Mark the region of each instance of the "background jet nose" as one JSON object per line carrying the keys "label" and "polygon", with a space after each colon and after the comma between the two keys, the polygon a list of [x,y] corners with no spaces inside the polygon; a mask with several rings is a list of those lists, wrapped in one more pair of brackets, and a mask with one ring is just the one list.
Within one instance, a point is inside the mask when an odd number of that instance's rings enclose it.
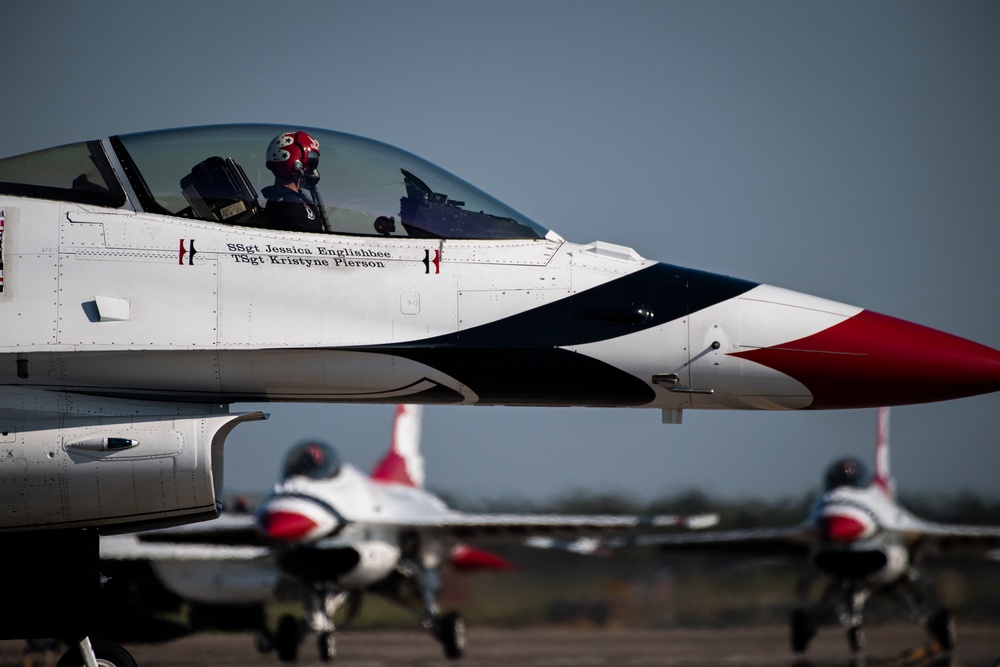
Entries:
{"label": "background jet nose", "polygon": [[263,535],[269,540],[287,542],[301,541],[317,528],[318,524],[309,517],[294,511],[273,510],[264,512],[258,516],[258,524]]}
{"label": "background jet nose", "polygon": [[312,541],[335,535],[343,529],[345,522],[332,507],[315,499],[298,496],[278,495],[266,501],[259,510],[256,520],[258,529],[267,540],[287,543]]}
{"label": "background jet nose", "polygon": [[1000,351],[956,336],[871,311],[862,312],[842,322],[810,336],[778,345],[741,352],[734,355],[762,364],[792,377],[805,385],[813,396],[810,408],[819,409],[868,407],[880,405],[901,405],[945,400],[987,393],[1000,390]]}
{"label": "background jet nose", "polygon": [[854,517],[840,514],[828,514],[818,520],[817,525],[820,538],[827,541],[844,542],[852,542],[862,538],[868,533],[869,527]]}

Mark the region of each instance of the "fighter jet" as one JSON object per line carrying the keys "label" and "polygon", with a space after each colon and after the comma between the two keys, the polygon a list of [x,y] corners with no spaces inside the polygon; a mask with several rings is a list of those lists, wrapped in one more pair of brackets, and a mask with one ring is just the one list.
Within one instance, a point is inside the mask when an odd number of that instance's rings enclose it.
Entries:
{"label": "fighter jet", "polygon": [[[575,244],[438,167],[398,148],[339,132],[259,125],[201,127],[112,136],[0,159],[0,455],[0,529],[9,559],[25,565],[23,581],[49,581],[47,594],[24,590],[26,599],[62,595],[65,619],[44,608],[0,620],[4,637],[79,635],[79,614],[96,585],[97,538],[86,529],[123,532],[217,517],[224,441],[233,427],[265,415],[228,411],[241,400],[633,407],[659,408],[664,422],[679,423],[686,409],[830,409],[939,401],[1000,389],[1000,351],[864,309],[763,284],[649,260],[629,248],[602,242]],[[73,551],[78,568],[44,560],[53,551]]]}
{"label": "fighter jet", "polygon": [[[442,645],[446,658],[461,657],[467,644],[464,621],[457,612],[442,613],[438,603],[440,589],[439,568],[448,563],[459,570],[506,569],[511,564],[494,553],[462,542],[478,536],[523,541],[526,535],[595,536],[654,530],[670,526],[705,528],[718,521],[717,514],[682,516],[470,514],[449,509],[438,497],[423,489],[424,461],[419,450],[421,406],[400,404],[396,410],[390,447],[369,477],[341,459],[334,448],[324,441],[303,441],[288,452],[280,481],[258,509],[255,517],[233,515],[217,521],[102,539],[102,561],[147,559],[166,587],[184,598],[202,603],[264,602],[275,599],[274,589],[295,587],[306,609],[306,626],[316,635],[320,658],[325,661],[335,657],[334,615],[345,603],[356,613],[362,594],[378,594],[408,610]],[[275,647],[282,661],[295,661],[304,629],[291,615],[280,618],[275,636],[260,628],[257,647]]]}
{"label": "fighter jet", "polygon": [[[914,516],[897,502],[894,481],[889,471],[888,408],[879,409],[874,476],[869,476],[863,462],[851,456],[832,463],[824,477],[824,490],[803,522],[795,526],[686,534],[641,536],[628,543],[658,546],[664,550],[709,549],[800,558],[806,566],[798,587],[802,605],[791,614],[791,647],[796,652],[805,652],[821,623],[835,619],[846,629],[848,643],[853,653],[863,649],[866,642],[863,626],[863,613],[866,602],[873,594],[883,594],[903,603],[912,618],[924,627],[942,649],[951,649],[955,642],[954,620],[949,609],[934,605],[929,586],[916,563],[924,556],[985,554],[1000,543],[1000,526],[957,525],[937,523]],[[825,583],[821,595],[814,603],[809,600],[812,583],[819,579]],[[613,540],[600,542],[602,549],[620,546],[623,542]]]}

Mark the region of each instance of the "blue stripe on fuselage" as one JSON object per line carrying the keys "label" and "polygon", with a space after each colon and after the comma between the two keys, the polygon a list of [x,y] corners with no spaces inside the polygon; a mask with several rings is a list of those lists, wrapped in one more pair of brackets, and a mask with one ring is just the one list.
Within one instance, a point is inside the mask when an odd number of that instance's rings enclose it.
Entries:
{"label": "blue stripe on fuselage", "polygon": [[655,327],[735,297],[756,287],[758,283],[660,263],[548,304],[469,329],[421,340],[357,348],[370,352],[391,354],[426,364],[465,384],[477,394],[480,404],[539,405],[641,406],[651,403],[656,395],[650,383],[601,360],[561,348],[613,339]]}

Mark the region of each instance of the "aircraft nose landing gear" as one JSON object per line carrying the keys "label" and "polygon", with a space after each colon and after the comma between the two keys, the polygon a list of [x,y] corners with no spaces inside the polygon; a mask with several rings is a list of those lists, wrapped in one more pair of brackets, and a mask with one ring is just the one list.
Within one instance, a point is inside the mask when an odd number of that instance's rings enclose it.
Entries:
{"label": "aircraft nose landing gear", "polygon": [[333,659],[336,655],[336,640],[333,633],[320,633],[317,637],[317,646],[319,657],[322,662],[327,662]]}
{"label": "aircraft nose landing gear", "polygon": [[816,633],[816,626],[806,609],[799,609],[794,611],[790,621],[791,639],[791,646],[794,653],[801,653],[806,651],[810,642]]}
{"label": "aircraft nose landing gear", "polygon": [[5,533],[3,537],[4,564],[17,574],[4,580],[4,599],[17,603],[0,606],[0,639],[21,639],[29,637],[63,637],[77,640],[58,661],[58,667],[138,667],[135,659],[120,645],[104,640],[90,638],[99,626],[99,618],[101,587],[99,534],[95,529],[48,530]]}
{"label": "aircraft nose landing gear", "polygon": [[932,637],[940,643],[942,649],[946,650],[950,650],[954,648],[956,639],[956,633],[954,620],[950,611],[945,608],[941,608],[929,618],[926,623],[927,630]]}
{"label": "aircraft nose landing gear", "polygon": [[438,617],[433,621],[432,634],[442,643],[445,656],[450,659],[460,658],[464,653],[466,645],[466,631],[464,619],[456,611]]}
{"label": "aircraft nose landing gear", "polygon": [[112,642],[96,639],[92,641],[85,637],[76,645],[69,648],[58,661],[57,667],[138,667],[137,663],[131,654],[121,646]]}
{"label": "aircraft nose landing gear", "polygon": [[852,653],[858,653],[866,648],[867,642],[863,627],[859,625],[847,627],[847,637],[849,646]]}

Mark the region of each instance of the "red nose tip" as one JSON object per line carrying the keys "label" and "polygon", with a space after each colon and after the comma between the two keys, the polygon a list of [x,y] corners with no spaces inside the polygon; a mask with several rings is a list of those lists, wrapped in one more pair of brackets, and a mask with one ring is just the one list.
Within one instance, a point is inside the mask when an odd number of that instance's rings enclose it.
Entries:
{"label": "red nose tip", "polygon": [[830,541],[849,542],[856,540],[862,536],[866,530],[865,525],[856,519],[847,516],[839,515],[828,515],[819,520],[819,531],[821,536],[825,539]]}
{"label": "red nose tip", "polygon": [[987,393],[1000,390],[1000,351],[936,330],[870,311],[863,311],[854,317],[813,335],[776,346],[740,352],[733,355],[767,366],[794,378],[806,386],[813,396],[812,409],[877,407],[939,401]]}
{"label": "red nose tip", "polygon": [[265,536],[269,539],[280,541],[296,541],[302,539],[318,525],[309,518],[299,513],[284,511],[270,511],[261,515],[259,521]]}

